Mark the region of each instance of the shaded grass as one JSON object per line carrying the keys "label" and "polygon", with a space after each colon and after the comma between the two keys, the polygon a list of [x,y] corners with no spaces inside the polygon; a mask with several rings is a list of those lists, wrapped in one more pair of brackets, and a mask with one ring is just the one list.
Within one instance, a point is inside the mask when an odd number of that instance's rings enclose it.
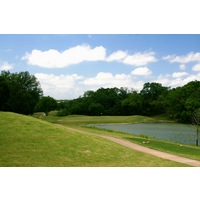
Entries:
{"label": "shaded grass", "polygon": [[[59,127],[51,123],[31,117],[7,112],[0,112],[0,166],[38,166],[36,167],[45,166],[79,166],[77,167],[86,166],[187,166],[183,164],[155,157],[151,155],[136,151],[99,137],[87,135],[68,130],[63,127]],[[74,115],[73,117],[63,118],[64,119],[74,126],[77,124],[77,119],[81,119]],[[84,116],[82,116],[82,123],[84,120]],[[48,119],[52,119],[51,115]],[[107,117],[106,121],[110,121]],[[72,118],[74,118],[74,122],[73,122]],[[69,118],[72,121],[68,121]],[[87,121],[92,119],[87,119]]]}

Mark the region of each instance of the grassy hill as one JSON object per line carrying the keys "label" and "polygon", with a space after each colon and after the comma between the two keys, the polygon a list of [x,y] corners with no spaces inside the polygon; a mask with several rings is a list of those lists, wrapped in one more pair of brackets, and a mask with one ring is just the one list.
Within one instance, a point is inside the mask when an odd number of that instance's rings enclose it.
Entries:
{"label": "grassy hill", "polygon": [[59,127],[49,122],[29,116],[22,115],[8,112],[0,112],[0,166],[79,166],[77,167],[85,166],[161,166],[185,166],[182,164],[170,161],[159,158],[121,146],[105,139],[94,136],[86,135],[67,130],[63,127]]}
{"label": "grassy hill", "polygon": [[[64,117],[58,117],[55,110],[46,117],[43,117],[42,119],[49,122],[73,128],[92,133],[108,135],[130,141],[139,144],[143,146],[147,146],[143,141],[151,141],[148,144],[148,147],[157,150],[185,157],[196,160],[200,160],[200,148],[193,145],[180,144],[178,143],[168,141],[164,141],[152,138],[146,137],[145,135],[141,136],[131,134],[123,133],[119,131],[105,130],[93,127],[92,126],[88,127],[88,124],[97,124],[128,123],[151,122],[175,122],[168,119],[165,115],[153,117],[141,116],[137,115],[131,116],[91,116],[75,115],[71,115]],[[36,115],[35,117],[37,117],[37,113]]]}

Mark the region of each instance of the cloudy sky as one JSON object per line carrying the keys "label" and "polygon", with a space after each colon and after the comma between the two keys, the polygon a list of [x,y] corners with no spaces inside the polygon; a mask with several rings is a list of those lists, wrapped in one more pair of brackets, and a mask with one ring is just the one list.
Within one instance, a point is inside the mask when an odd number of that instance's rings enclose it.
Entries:
{"label": "cloudy sky", "polygon": [[26,71],[36,76],[42,87],[45,96],[49,95],[57,99],[71,99],[79,97],[87,90],[96,90],[101,87],[125,87],[139,91],[142,89],[144,83],[149,82],[156,82],[160,83],[164,86],[178,87],[194,80],[200,80],[200,35],[196,34],[165,34],[152,34],[141,35],[139,34],[92,34],[90,35],[84,34],[20,34],[0,34],[0,70],[8,70],[13,73],[15,72]]}

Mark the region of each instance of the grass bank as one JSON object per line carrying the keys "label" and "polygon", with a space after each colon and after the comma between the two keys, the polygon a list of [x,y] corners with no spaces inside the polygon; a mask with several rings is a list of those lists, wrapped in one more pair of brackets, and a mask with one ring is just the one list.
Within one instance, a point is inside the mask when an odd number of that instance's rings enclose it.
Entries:
{"label": "grass bank", "polygon": [[[76,126],[77,128],[90,130],[92,133],[95,130],[87,129],[80,126],[95,121],[95,123],[104,122],[102,123],[114,121],[118,123],[121,119],[121,117],[111,118],[107,117],[97,118],[82,116],[57,117],[53,115],[48,116],[43,120],[28,116],[26,116],[8,112],[0,112],[0,166],[21,166],[38,166],[36,167],[45,166],[66,166],[74,166],[78,167],[87,166],[146,166],[187,166],[183,164],[159,158],[121,146],[105,139],[93,136],[83,134],[68,130],[64,127],[59,127],[47,121],[63,124],[67,126]],[[125,121],[127,122],[133,118],[127,117]]]}
{"label": "grass bank", "polygon": [[189,158],[193,159],[200,160],[200,147],[175,143],[171,142],[158,140],[145,137],[141,137],[137,135],[134,135],[116,131],[101,129],[93,127],[89,127],[86,125],[91,124],[95,124],[118,123],[128,123],[151,122],[169,122],[169,120],[162,116],[156,117],[150,118],[152,117],[138,116],[83,116],[75,115],[63,117],[57,117],[53,111],[49,116],[44,118],[44,119],[49,121],[53,123],[61,124],[65,126],[73,127],[77,129],[86,131],[92,133],[108,135],[128,140],[135,143],[154,149],[162,151]]}

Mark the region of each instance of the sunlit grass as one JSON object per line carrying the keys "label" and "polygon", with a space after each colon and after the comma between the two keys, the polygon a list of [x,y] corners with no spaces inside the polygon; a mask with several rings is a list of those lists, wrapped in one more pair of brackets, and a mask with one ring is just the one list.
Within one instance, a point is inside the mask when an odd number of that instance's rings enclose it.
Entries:
{"label": "sunlit grass", "polygon": [[[46,121],[32,117],[6,112],[0,112],[0,166],[74,166],[78,167],[85,166],[160,166],[186,166],[186,165],[155,157],[151,155],[136,151],[99,137],[83,134],[68,130],[64,127],[59,127]],[[60,118],[50,116],[45,119],[49,119],[57,123],[59,120],[63,120],[68,124],[82,128],[76,124],[92,122],[92,117],[80,116],[75,116]],[[109,118],[105,117],[99,121],[112,121]],[[120,122],[120,117],[115,120]],[[85,118],[87,122],[83,122]],[[95,122],[99,122],[97,118]],[[80,123],[80,118],[83,121]]]}
{"label": "sunlit grass", "polygon": [[[193,146],[176,143],[154,139],[152,139],[148,138],[148,137],[129,134],[122,132],[113,130],[109,130],[97,128],[94,126],[88,126],[88,124],[93,124],[120,123],[130,123],[149,122],[153,122],[157,121],[163,122],[167,121],[170,122],[163,116],[153,117],[153,118],[142,116],[97,116],[99,117],[93,116],[83,116],[75,115],[63,117],[59,118],[55,116],[55,112],[48,117],[44,118],[45,120],[49,120],[49,121],[67,126],[74,127],[77,129],[86,131],[92,133],[108,135],[115,137],[122,138],[141,145],[146,146],[150,148],[159,150],[161,151],[170,153],[193,159],[200,160],[200,147]],[[150,141],[148,145],[144,142],[146,141]]]}

